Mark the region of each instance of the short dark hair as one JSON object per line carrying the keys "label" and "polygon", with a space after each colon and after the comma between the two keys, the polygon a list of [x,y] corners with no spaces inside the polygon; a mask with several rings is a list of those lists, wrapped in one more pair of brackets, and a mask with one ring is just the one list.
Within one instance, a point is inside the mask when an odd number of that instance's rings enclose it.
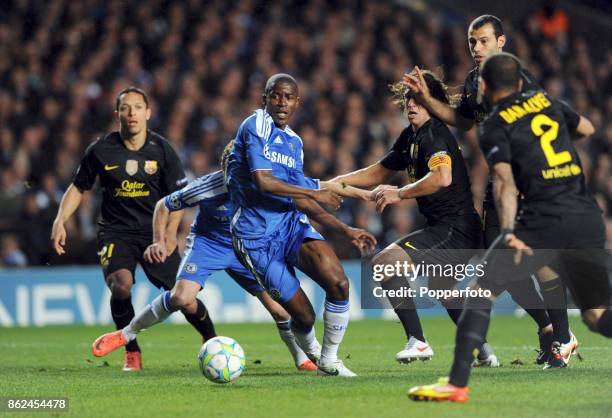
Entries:
{"label": "short dark hair", "polygon": [[492,55],[484,61],[480,73],[488,88],[493,91],[517,89],[521,75],[521,71],[522,65],[518,58],[512,54],[503,52]]}
{"label": "short dark hair", "polygon": [[134,86],[130,86],[121,90],[116,97],[116,106],[115,110],[118,111],[122,97],[123,96],[129,93],[136,93],[141,95],[142,96],[147,108],[149,107],[149,100],[147,94],[141,89]]}
{"label": "short dark hair", "polygon": [[292,76],[288,74],[284,73],[277,73],[269,78],[266,83],[265,88],[265,94],[268,95],[270,91],[274,88],[275,85],[281,82],[286,82],[294,85],[295,88],[298,89],[298,85],[296,79]]}
{"label": "short dark hair", "polygon": [[476,30],[482,27],[487,24],[491,24],[493,27],[496,39],[503,35],[504,35],[504,31],[502,21],[497,17],[493,15],[488,14],[480,16],[475,19],[470,23],[468,31]]}

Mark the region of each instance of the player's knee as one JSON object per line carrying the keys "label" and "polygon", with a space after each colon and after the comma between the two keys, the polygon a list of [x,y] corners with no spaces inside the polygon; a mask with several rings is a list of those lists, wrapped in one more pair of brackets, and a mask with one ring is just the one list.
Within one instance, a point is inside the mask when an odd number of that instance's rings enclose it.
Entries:
{"label": "player's knee", "polygon": [[123,299],[129,298],[133,282],[131,278],[126,275],[112,273],[106,278],[111,294],[114,298]]}
{"label": "player's knee", "polygon": [[349,297],[349,287],[350,287],[348,279],[344,276],[340,279],[335,281],[329,289],[327,293],[330,298],[337,300],[347,300]]}
{"label": "player's knee", "polygon": [[587,310],[582,313],[582,319],[585,324],[590,330],[594,332],[598,332],[598,322],[601,316],[601,313],[595,310]]}
{"label": "player's knee", "polygon": [[185,292],[174,292],[171,296],[170,300],[172,307],[179,309],[184,308],[190,305],[195,302],[195,295],[188,294]]}
{"label": "player's knee", "polygon": [[285,322],[291,319],[291,318],[287,312],[283,310],[284,311],[276,310],[269,310],[270,313],[275,322]]}

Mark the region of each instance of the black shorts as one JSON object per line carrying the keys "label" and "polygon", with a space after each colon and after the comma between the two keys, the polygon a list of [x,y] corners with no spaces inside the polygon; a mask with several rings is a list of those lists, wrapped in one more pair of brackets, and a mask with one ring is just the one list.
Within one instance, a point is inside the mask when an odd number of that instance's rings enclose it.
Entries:
{"label": "black shorts", "polygon": [[479,215],[475,214],[462,215],[448,221],[434,223],[425,228],[411,233],[395,242],[399,246],[407,253],[414,262],[432,264],[465,264],[482,246],[482,224]]}
{"label": "black shorts", "polygon": [[143,258],[143,254],[147,246],[151,244],[151,239],[143,236],[107,231],[100,231],[98,234],[98,253],[100,262],[105,277],[114,272],[120,269],[126,269],[130,271],[135,282],[135,271],[137,263],[141,265],[149,281],[158,288],[169,290],[173,288],[176,280],[176,276],[181,260],[177,249],[168,257],[164,263],[154,264],[146,262]]}
{"label": "black shorts", "polygon": [[601,216],[567,215],[563,217],[524,217],[516,223],[515,234],[535,251],[532,257],[524,257],[522,262],[516,267],[512,259],[513,252],[509,250],[500,250],[491,258],[484,281],[485,288],[487,281],[499,286],[519,279],[548,265],[560,275],[572,294],[574,301],[582,310],[600,306],[606,306],[610,303],[611,291],[606,265],[608,256],[605,250],[605,227]]}

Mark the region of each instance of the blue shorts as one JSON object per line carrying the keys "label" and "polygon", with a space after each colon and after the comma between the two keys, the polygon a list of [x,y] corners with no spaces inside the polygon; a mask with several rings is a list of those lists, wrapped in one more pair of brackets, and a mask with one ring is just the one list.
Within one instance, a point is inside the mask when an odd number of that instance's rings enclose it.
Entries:
{"label": "blue shorts", "polygon": [[203,236],[192,233],[187,237],[187,244],[185,254],[180,265],[177,275],[177,280],[188,280],[193,281],[199,284],[203,287],[211,274],[218,271],[225,270],[235,282],[252,295],[266,291],[257,281],[251,272],[240,263],[230,243],[222,243]]}
{"label": "blue shorts", "polygon": [[298,260],[298,254],[302,244],[306,240],[324,240],[323,236],[310,225],[306,216],[302,215],[301,217],[296,216],[289,224],[287,228],[267,239],[252,240],[242,239],[234,237],[233,243],[234,248],[245,265],[256,275],[257,279],[266,289],[273,299],[286,302],[293,298],[300,286],[295,270]]}

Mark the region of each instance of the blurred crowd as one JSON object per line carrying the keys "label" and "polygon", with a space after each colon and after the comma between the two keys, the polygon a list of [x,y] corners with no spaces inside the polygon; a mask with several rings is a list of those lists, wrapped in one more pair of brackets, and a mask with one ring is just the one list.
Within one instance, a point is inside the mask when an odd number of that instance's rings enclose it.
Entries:
{"label": "blurred crowd", "polygon": [[[5,1],[0,11],[0,257],[2,265],[13,266],[96,262],[96,235],[100,193],[87,193],[80,207],[68,224],[68,254],[60,259],[52,255],[49,238],[51,225],[63,192],[70,183],[85,147],[100,134],[117,129],[113,100],[120,89],[133,84],[148,91],[154,112],[149,127],[167,137],[180,155],[190,176],[199,176],[217,168],[221,150],[234,134],[241,121],[260,105],[265,78],[279,71],[291,73],[299,80],[302,105],[291,125],[304,141],[306,174],[323,180],[365,166],[380,159],[407,123],[390,101],[388,87],[416,64],[440,74],[454,93],[459,91],[472,64],[466,37],[468,23],[476,16],[435,9],[421,2],[361,1],[304,1],[199,0],[173,1],[93,0]],[[564,99],[594,123],[597,134],[576,144],[591,188],[607,218],[608,242],[612,244],[612,94],[612,48],[605,44],[594,45],[572,32],[570,21],[563,10],[547,4],[519,22],[503,16],[509,51],[514,52],[552,95]],[[405,201],[377,215],[373,204],[347,201],[338,214],[342,221],[371,230],[384,246],[422,223],[414,201]],[[469,165],[476,204],[479,210],[488,171],[473,130],[456,134]],[[343,239],[331,235],[342,258],[358,256]]]}

